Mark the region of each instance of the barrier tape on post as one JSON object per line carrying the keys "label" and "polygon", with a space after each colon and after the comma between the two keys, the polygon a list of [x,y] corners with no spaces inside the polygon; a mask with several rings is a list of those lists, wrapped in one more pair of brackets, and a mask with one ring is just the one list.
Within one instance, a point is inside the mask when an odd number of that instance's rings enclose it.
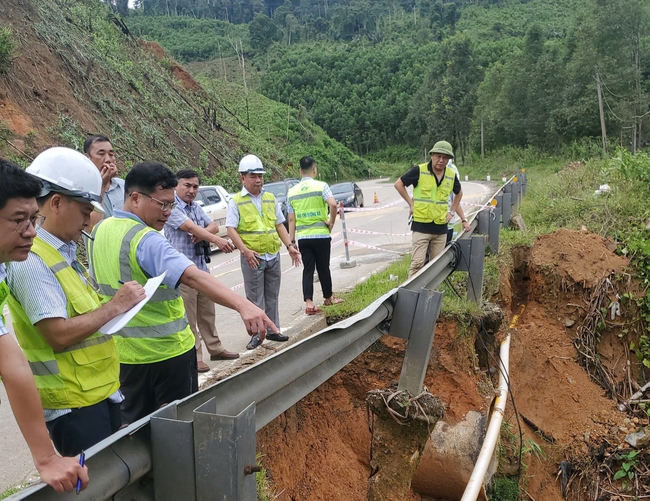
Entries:
{"label": "barrier tape on post", "polygon": [[385,252],[398,254],[399,255],[403,255],[403,253],[396,251],[385,249],[378,247],[373,246],[364,244],[354,241],[349,240],[351,241],[348,241],[349,245],[366,248]]}
{"label": "barrier tape on post", "polygon": [[401,237],[406,237],[412,235],[412,233],[411,232],[395,234],[397,233],[395,233],[379,232],[367,230],[362,230],[358,229],[348,228],[347,231],[353,233],[363,234],[376,235],[392,236]]}

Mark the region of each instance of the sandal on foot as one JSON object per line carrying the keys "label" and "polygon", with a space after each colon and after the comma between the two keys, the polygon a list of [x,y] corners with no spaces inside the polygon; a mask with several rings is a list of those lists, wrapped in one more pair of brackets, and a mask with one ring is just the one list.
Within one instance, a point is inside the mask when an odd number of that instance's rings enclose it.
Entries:
{"label": "sandal on foot", "polygon": [[325,299],[324,304],[326,306],[330,306],[334,304],[339,304],[344,302],[344,300],[340,298],[332,297],[331,298]]}
{"label": "sandal on foot", "polygon": [[305,309],[305,313],[308,315],[314,315],[320,313],[322,313],[322,310],[320,308],[313,306],[315,307],[308,307]]}

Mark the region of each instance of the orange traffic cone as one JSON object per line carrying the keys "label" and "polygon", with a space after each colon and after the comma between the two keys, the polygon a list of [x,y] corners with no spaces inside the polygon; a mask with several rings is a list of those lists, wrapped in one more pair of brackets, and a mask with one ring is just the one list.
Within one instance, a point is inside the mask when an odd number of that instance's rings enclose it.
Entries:
{"label": "orange traffic cone", "polygon": [[379,200],[376,192],[374,192],[374,199],[373,203],[376,204],[380,203],[379,202]]}

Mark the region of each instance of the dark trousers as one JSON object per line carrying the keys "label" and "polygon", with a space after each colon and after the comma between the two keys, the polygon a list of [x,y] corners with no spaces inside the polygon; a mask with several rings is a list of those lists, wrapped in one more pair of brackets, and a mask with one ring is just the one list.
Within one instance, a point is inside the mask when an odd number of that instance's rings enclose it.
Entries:
{"label": "dark trousers", "polygon": [[332,284],[330,268],[331,237],[325,238],[299,239],[298,243],[303,265],[302,287],[304,300],[308,299],[313,300],[313,279],[314,269],[316,269],[322,287],[323,297],[326,299],[332,297]]}
{"label": "dark trousers", "polygon": [[122,419],[125,423],[130,424],[152,413],[164,405],[187,396],[198,391],[198,377],[196,353],[194,347],[181,355],[159,362],[147,364],[121,364],[120,375],[121,389],[125,397],[122,407]]}
{"label": "dark trousers", "polygon": [[120,404],[114,403],[107,399],[91,406],[74,409],[69,413],[46,423],[51,439],[59,453],[63,456],[75,456],[106,438],[119,430],[121,423]]}

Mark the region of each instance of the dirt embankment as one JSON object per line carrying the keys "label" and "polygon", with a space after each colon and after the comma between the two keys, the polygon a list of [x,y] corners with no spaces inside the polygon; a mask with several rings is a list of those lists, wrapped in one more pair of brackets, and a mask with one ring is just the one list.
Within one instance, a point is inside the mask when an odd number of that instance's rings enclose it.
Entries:
{"label": "dirt embankment", "polygon": [[[593,291],[609,276],[612,286],[609,294],[622,294],[635,287],[626,274],[627,261],[613,253],[615,245],[593,234],[561,230],[554,234],[540,237],[530,249],[516,249],[513,254],[514,270],[504,269],[498,300],[507,315],[497,339],[505,334],[513,314],[520,313],[516,326],[512,329],[511,368],[511,388],[524,435],[525,463],[522,472],[523,499],[558,501],[563,499],[559,463],[568,460],[576,469],[597,451],[622,445],[625,434],[648,421],[636,418],[634,422],[618,409],[616,400],[580,366],[574,342],[588,312]],[[386,336],[331,379],[259,433],[258,442],[264,465],[270,469],[280,500],[364,500],[369,472],[370,436],[365,400],[366,392],[375,388],[384,388],[399,376],[404,354],[404,343],[400,340]],[[483,333],[464,333],[455,320],[446,319],[438,323],[425,385],[448,405],[446,420],[451,423],[460,421],[470,409],[487,412],[493,396],[494,360],[475,355],[474,346],[480,347],[492,337]],[[626,347],[635,335],[633,313],[623,305],[623,316],[607,323],[599,331],[605,369],[617,383],[626,379]],[[568,489],[571,499],[587,499],[583,472],[576,470]],[[518,469],[515,457],[501,462],[500,474],[515,475]],[[513,434],[517,434],[515,411],[510,401],[505,412]],[[555,443],[549,444],[533,426]],[[412,500],[420,499],[420,494],[412,492]],[[623,323],[629,332],[621,337]],[[543,452],[531,455],[533,449]]]}

